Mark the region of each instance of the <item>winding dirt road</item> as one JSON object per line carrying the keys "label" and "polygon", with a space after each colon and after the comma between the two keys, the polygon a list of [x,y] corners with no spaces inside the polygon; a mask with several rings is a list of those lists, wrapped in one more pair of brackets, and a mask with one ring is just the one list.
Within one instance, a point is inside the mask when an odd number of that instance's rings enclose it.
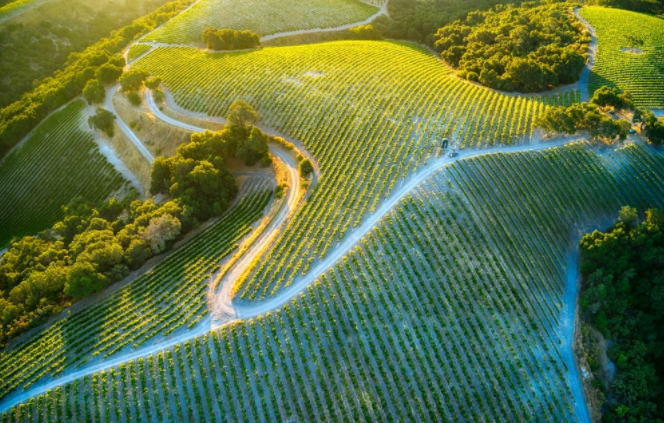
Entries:
{"label": "winding dirt road", "polygon": [[[97,364],[67,372],[56,380],[34,385],[29,390],[8,397],[0,405],[0,412],[7,410],[12,406],[61,385],[90,374],[111,368],[127,361],[153,354],[208,332],[213,327],[217,327],[234,320],[255,317],[279,308],[303,290],[338,261],[413,189],[436,172],[457,161],[472,157],[499,152],[510,153],[538,150],[565,145],[579,140],[580,137],[535,144],[492,148],[484,150],[464,151],[454,157],[443,157],[435,159],[405,180],[400,188],[391,194],[374,213],[366,217],[363,223],[350,234],[306,275],[275,296],[265,301],[250,305],[233,304],[230,294],[233,283],[254,259],[261,256],[297,205],[297,196],[299,189],[299,177],[295,162],[288,153],[275,146],[270,146],[271,152],[280,157],[288,167],[291,180],[291,187],[286,205],[271,222],[263,233],[221,281],[212,301],[211,314],[192,329],[167,340],[147,346],[138,350],[120,354]],[[572,253],[568,266],[561,331],[565,333],[563,355],[570,371],[568,378],[577,414],[582,423],[590,422],[589,414],[583,395],[583,390],[572,354],[570,338],[573,334],[576,309],[577,280],[576,263]],[[118,84],[107,91],[104,106],[118,117],[117,121],[120,128],[152,164],[154,158],[130,129],[113,110],[112,97],[118,88]],[[190,131],[201,132],[206,129],[176,120],[164,114],[156,105],[150,91],[146,90],[145,100],[151,112],[157,117],[167,123]],[[200,114],[187,111],[177,107],[167,95],[166,100],[177,112],[200,119]],[[584,71],[584,89],[587,97],[587,77],[592,61]],[[387,11],[386,4],[370,20]],[[207,117],[210,121],[219,122],[224,119]],[[282,36],[290,33],[274,34],[274,38]],[[594,50],[590,57],[594,63]],[[319,32],[322,30],[306,30],[310,32]],[[273,131],[272,135],[284,136]],[[360,24],[355,23],[347,27]]]}

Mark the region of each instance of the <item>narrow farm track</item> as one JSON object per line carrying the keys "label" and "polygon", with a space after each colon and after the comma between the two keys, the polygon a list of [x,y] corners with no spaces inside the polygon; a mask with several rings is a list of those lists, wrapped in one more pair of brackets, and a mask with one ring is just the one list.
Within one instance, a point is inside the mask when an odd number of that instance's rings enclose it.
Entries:
{"label": "narrow farm track", "polygon": [[119,127],[132,143],[136,146],[143,156],[147,159],[150,164],[154,162],[154,158],[148,150],[115,111],[112,100],[114,95],[120,88],[120,84],[116,84],[107,90],[104,105],[105,108],[116,116],[116,121]]}
{"label": "narrow farm track", "polygon": [[364,21],[352,23],[332,28],[316,28],[304,30],[291,31],[278,33],[261,37],[260,40],[262,42],[282,37],[312,33],[331,32],[349,29],[355,26],[368,24],[383,14],[389,16],[387,8],[388,1],[385,1],[384,3],[376,13],[365,20]]}
{"label": "narrow farm track", "polygon": [[[566,145],[577,139],[567,139],[546,143],[466,151],[454,157],[444,157],[433,160],[409,178],[371,215],[356,229],[304,278],[298,280],[290,287],[269,300],[251,305],[233,303],[230,296],[233,277],[224,278],[214,302],[212,317],[206,317],[191,330],[174,337],[164,342],[146,347],[136,351],[120,354],[94,366],[84,367],[46,384],[35,387],[10,398],[0,405],[0,412],[6,411],[12,406],[56,387],[103,370],[110,369],[122,363],[152,355],[178,344],[206,333],[212,326],[218,327],[238,319],[247,319],[264,314],[277,309],[291,300],[336,263],[357,245],[359,240],[364,236],[405,197],[415,188],[445,166],[461,160],[499,152],[509,153],[540,150]],[[257,254],[263,251],[263,242],[268,242],[269,236],[265,235],[258,241],[232,271],[232,275],[239,275]],[[569,380],[578,416],[588,416],[580,382],[578,378]],[[204,129],[178,121],[163,114],[154,103],[150,95],[145,97],[148,106],[155,115],[166,122],[188,130],[200,131]],[[285,153],[273,148],[273,153],[279,155],[289,167],[294,183],[294,188],[300,188],[296,185],[299,180],[291,158]],[[289,197],[288,209],[283,210],[270,228],[277,228],[288,215],[289,209],[294,206],[293,199]],[[565,301],[571,301],[571,304],[565,304],[565,310],[575,310],[575,295],[565,295]],[[189,116],[200,118],[196,113],[188,112]],[[570,288],[569,292],[576,291],[576,286]],[[297,189],[292,189],[291,194],[296,193]]]}
{"label": "narrow farm track", "polygon": [[[251,251],[224,280],[220,291],[215,300],[216,316],[213,326],[218,327],[238,319],[249,319],[275,310],[286,304],[315,281],[357,245],[359,240],[372,230],[378,223],[386,215],[414,189],[442,168],[460,159],[466,159],[487,154],[500,153],[514,153],[526,151],[534,151],[571,144],[579,139],[565,139],[547,143],[524,145],[466,152],[454,157],[442,157],[422,169],[402,185],[388,200],[344,241],[308,274],[274,297],[262,302],[249,305],[233,303],[230,292],[235,277],[241,275],[245,268],[263,249],[263,244],[254,246]],[[578,268],[577,251],[573,250],[570,254],[566,278],[563,312],[560,331],[564,342],[564,359],[568,368],[570,385],[573,395],[575,407],[581,422],[591,422],[583,394],[583,390],[572,352],[572,344],[576,311],[576,300],[578,288]],[[156,106],[152,97],[149,93],[146,97],[148,106],[157,117],[171,124],[189,130],[202,131],[203,129],[173,119],[163,114]],[[188,112],[189,117],[201,117],[198,113]],[[292,189],[291,196],[296,191]]]}
{"label": "narrow farm track", "polygon": [[574,8],[574,13],[578,20],[585,25],[591,36],[591,42],[589,46],[589,58],[583,70],[579,79],[576,84],[581,93],[583,103],[584,102],[588,102],[590,98],[589,93],[589,87],[588,83],[591,70],[594,64],[597,53],[597,40],[594,28],[579,14],[580,7]]}

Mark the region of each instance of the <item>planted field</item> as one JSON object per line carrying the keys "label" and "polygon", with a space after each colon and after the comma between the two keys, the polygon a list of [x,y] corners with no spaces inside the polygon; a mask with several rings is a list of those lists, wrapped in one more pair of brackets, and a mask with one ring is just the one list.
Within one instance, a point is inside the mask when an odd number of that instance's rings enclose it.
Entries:
{"label": "planted field", "polygon": [[122,177],[99,151],[91,133],[82,129],[86,123],[82,112],[85,106],[83,101],[79,100],[70,104],[41,123],[26,142],[19,148],[7,156],[0,166],[0,247],[4,247],[14,236],[32,235],[51,226],[63,217],[61,207],[79,195],[92,202],[105,199],[128,182]]}
{"label": "planted field", "polygon": [[[460,80],[450,75],[450,70],[427,51],[405,42],[337,42],[295,47],[267,48],[259,51],[224,54],[207,54],[195,49],[181,47],[159,48],[145,56],[134,65],[161,77],[179,105],[191,110],[216,115],[226,115],[229,105],[238,98],[244,99],[259,111],[265,123],[286,134],[303,142],[319,162],[323,175],[311,198],[289,223],[279,240],[240,293],[242,299],[261,300],[288,286],[321,258],[379,205],[402,179],[427,163],[434,152],[433,144],[445,136],[458,141],[459,148],[481,148],[503,144],[528,143],[533,130],[531,123],[534,116],[547,107],[540,97],[507,96]],[[579,93],[557,94],[555,103],[569,101]],[[547,96],[547,103],[554,101],[554,96]]]}
{"label": "planted field", "polygon": [[47,377],[57,375],[66,369],[81,365],[96,358],[111,356],[120,350],[136,348],[147,341],[159,336],[163,337],[180,328],[194,326],[208,313],[206,297],[210,275],[218,269],[217,262],[237,248],[237,242],[251,231],[253,222],[261,216],[271,196],[267,179],[259,178],[253,185],[249,195],[211,226],[198,234],[156,266],[123,288],[88,306],[66,318],[53,323],[45,330],[0,353],[0,399],[19,388],[30,385]]}
{"label": "planted field", "polygon": [[127,56],[131,60],[132,60],[144,53],[152,48],[152,46],[147,44],[133,44],[130,48]]}
{"label": "planted field", "polygon": [[561,319],[567,257],[576,230],[584,230],[615,214],[618,207],[626,203],[640,207],[664,204],[664,160],[635,145],[607,155],[597,155],[581,145],[529,153],[488,155],[451,165],[415,189],[338,263],[292,302],[276,311],[245,322],[236,323],[174,347],[61,386],[11,409],[2,416],[2,422],[63,421],[446,421],[570,422],[579,420],[567,362]]}
{"label": "planted field", "polygon": [[590,96],[598,88],[604,85],[614,86],[631,92],[636,106],[650,108],[664,108],[664,18],[624,10],[593,7],[585,7],[580,10],[581,15],[595,28],[598,49],[595,63],[589,77],[589,88]]}
{"label": "planted field", "polygon": [[176,17],[146,36],[143,40],[167,43],[183,44],[200,43],[203,31],[208,28],[220,29],[229,28],[236,30],[250,30],[262,36],[284,32],[320,28],[331,28],[365,20],[377,12],[378,8],[356,0],[201,0],[189,10]]}

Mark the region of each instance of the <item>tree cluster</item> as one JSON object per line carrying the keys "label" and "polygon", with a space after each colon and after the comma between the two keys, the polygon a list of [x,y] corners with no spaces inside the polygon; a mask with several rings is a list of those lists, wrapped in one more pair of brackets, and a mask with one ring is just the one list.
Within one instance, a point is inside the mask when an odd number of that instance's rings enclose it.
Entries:
{"label": "tree cluster", "polygon": [[503,91],[538,92],[563,84],[572,83],[578,80],[586,60],[584,55],[590,38],[583,33],[583,27],[564,4],[548,5],[538,5],[532,1],[519,5],[497,5],[491,10],[469,12],[465,19],[458,20],[439,29],[434,36],[435,48],[444,60],[457,69],[457,76]]}
{"label": "tree cluster", "polygon": [[382,40],[383,38],[380,32],[371,24],[367,24],[350,28],[349,30],[352,39],[365,40]]}
{"label": "tree cluster", "polygon": [[657,118],[651,111],[647,110],[636,109],[632,120],[634,123],[639,125],[643,133],[650,143],[656,146],[661,146],[664,142],[664,116]]}
{"label": "tree cluster", "polygon": [[130,196],[119,202],[114,198],[98,206],[85,202],[79,197],[63,208],[64,218],[50,229],[36,235],[14,240],[0,261],[0,346],[17,335],[43,322],[50,316],[59,312],[73,301],[86,297],[125,277],[130,270],[140,267],[147,259],[168,249],[196,223],[188,214],[187,210],[173,201],[158,206],[151,200],[146,201],[134,200],[135,196]]}
{"label": "tree cluster", "polygon": [[575,133],[580,130],[587,130],[593,139],[600,139],[610,143],[618,137],[621,141],[626,138],[632,125],[626,119],[615,120],[611,117],[601,113],[596,105],[588,103],[576,103],[568,107],[560,106],[548,108],[534,119],[534,125],[544,130],[549,133],[561,133],[570,135]]}
{"label": "tree cluster", "polygon": [[113,137],[113,123],[116,118],[114,114],[104,109],[98,108],[96,114],[88,119],[88,123],[90,127],[98,129],[106,133],[109,137]]}
{"label": "tree cluster", "polygon": [[152,194],[169,193],[176,202],[198,220],[204,220],[214,215],[218,215],[225,209],[237,192],[233,178],[225,167],[224,157],[233,157],[243,159],[248,166],[260,162],[266,165],[271,162],[268,152],[268,136],[252,124],[258,120],[258,114],[245,102],[239,99],[231,107],[227,125],[222,131],[192,134],[190,143],[179,146],[176,155],[170,158],[158,157],[153,164],[151,190]]}
{"label": "tree cluster", "polygon": [[260,47],[260,37],[255,33],[249,30],[237,31],[229,28],[216,30],[209,28],[204,31],[202,38],[208,49],[220,51],[221,50],[233,50],[250,49]]}
{"label": "tree cluster", "polygon": [[[53,77],[44,78],[31,92],[24,94],[22,98],[0,110],[0,156],[5,154],[51,112],[82,93],[86,86],[89,98],[96,101],[100,99],[103,84],[116,79],[119,66],[124,65],[124,59],[118,53],[135,38],[150,31],[158,25],[179,12],[189,4],[191,0],[179,0],[165,5],[148,15],[136,20],[130,25],[112,33],[111,37],[103,39],[80,53],[71,53],[63,69],[56,72]],[[98,80],[88,85],[91,80]]]}
{"label": "tree cluster", "polygon": [[628,91],[621,93],[619,89],[606,86],[602,86],[594,92],[590,102],[601,107],[611,107],[618,110],[625,109],[631,109],[633,106],[631,93]]}
{"label": "tree cluster", "polygon": [[664,418],[664,390],[661,382],[664,372],[664,209],[647,209],[645,221],[637,225],[638,212],[629,206],[621,209],[619,222],[604,233],[596,231],[583,237],[580,242],[582,284],[579,302],[583,316],[612,343],[607,353],[618,369],[615,378],[607,387],[598,379],[594,384],[603,390],[607,399],[605,406],[604,422],[661,422]]}

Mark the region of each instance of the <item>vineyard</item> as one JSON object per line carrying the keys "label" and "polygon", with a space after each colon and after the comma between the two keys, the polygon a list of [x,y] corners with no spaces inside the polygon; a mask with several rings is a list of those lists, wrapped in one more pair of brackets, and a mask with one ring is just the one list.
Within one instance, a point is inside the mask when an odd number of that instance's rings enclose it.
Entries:
{"label": "vineyard", "polygon": [[185,44],[200,43],[203,31],[208,28],[244,30],[248,29],[262,36],[284,32],[317,28],[331,28],[362,21],[378,12],[378,8],[356,0],[201,0],[190,9],[171,20],[145,37],[142,41],[152,41],[166,43]]}
{"label": "vineyard", "polygon": [[61,208],[75,197],[80,195],[89,201],[97,201],[105,199],[128,182],[122,177],[99,151],[91,133],[82,129],[85,119],[82,113],[85,106],[83,101],[79,100],[70,104],[41,123],[26,142],[7,157],[0,166],[0,247],[4,246],[15,236],[33,235],[40,231],[50,227],[64,216]]}
{"label": "vineyard", "polygon": [[571,371],[565,358],[561,319],[568,251],[575,241],[574,234],[605,223],[626,203],[640,208],[664,204],[664,159],[635,144],[600,156],[579,143],[568,147],[513,154],[489,154],[451,164],[411,192],[347,255],[287,305],[261,317],[228,325],[182,344],[73,381],[28,400],[3,414],[0,422],[67,421],[332,421],[563,422],[578,421],[581,405],[569,386]]}
{"label": "vineyard", "polygon": [[639,107],[656,108],[664,108],[664,20],[658,17],[624,10],[594,7],[585,7],[580,10],[581,15],[593,26],[597,36],[598,49],[595,63],[589,78],[589,90],[591,95],[598,88],[604,85],[616,86],[622,90],[629,90],[632,94],[635,105]]}
{"label": "vineyard", "polygon": [[396,185],[430,160],[444,136],[456,140],[460,149],[527,143],[533,134],[532,119],[548,105],[567,104],[580,100],[580,92],[573,91],[542,97],[509,96],[462,81],[452,76],[449,69],[426,50],[405,42],[338,42],[296,47],[266,48],[259,51],[228,54],[210,54],[184,47],[158,48],[142,58],[134,66],[160,76],[178,104],[194,111],[222,117],[235,99],[242,98],[258,110],[266,124],[302,142],[318,160],[323,176],[313,192],[313,196],[289,223],[279,240],[240,293],[242,299],[261,300],[288,286],[349,233],[390,194]]}
{"label": "vineyard", "polygon": [[128,52],[127,56],[131,61],[139,56],[152,48],[152,46],[147,44],[133,44],[130,48]]}
{"label": "vineyard", "polygon": [[181,328],[191,328],[208,314],[206,296],[210,275],[219,269],[218,262],[238,247],[237,243],[252,230],[252,225],[263,213],[271,197],[271,184],[269,179],[258,177],[249,180],[242,192],[249,192],[237,205],[208,228],[199,233],[167,258],[126,286],[61,320],[52,323],[48,328],[0,353],[0,399],[22,387],[26,388],[37,382],[59,374],[65,370],[81,366],[101,357],[106,358],[124,349],[131,350],[158,336],[162,338]]}

